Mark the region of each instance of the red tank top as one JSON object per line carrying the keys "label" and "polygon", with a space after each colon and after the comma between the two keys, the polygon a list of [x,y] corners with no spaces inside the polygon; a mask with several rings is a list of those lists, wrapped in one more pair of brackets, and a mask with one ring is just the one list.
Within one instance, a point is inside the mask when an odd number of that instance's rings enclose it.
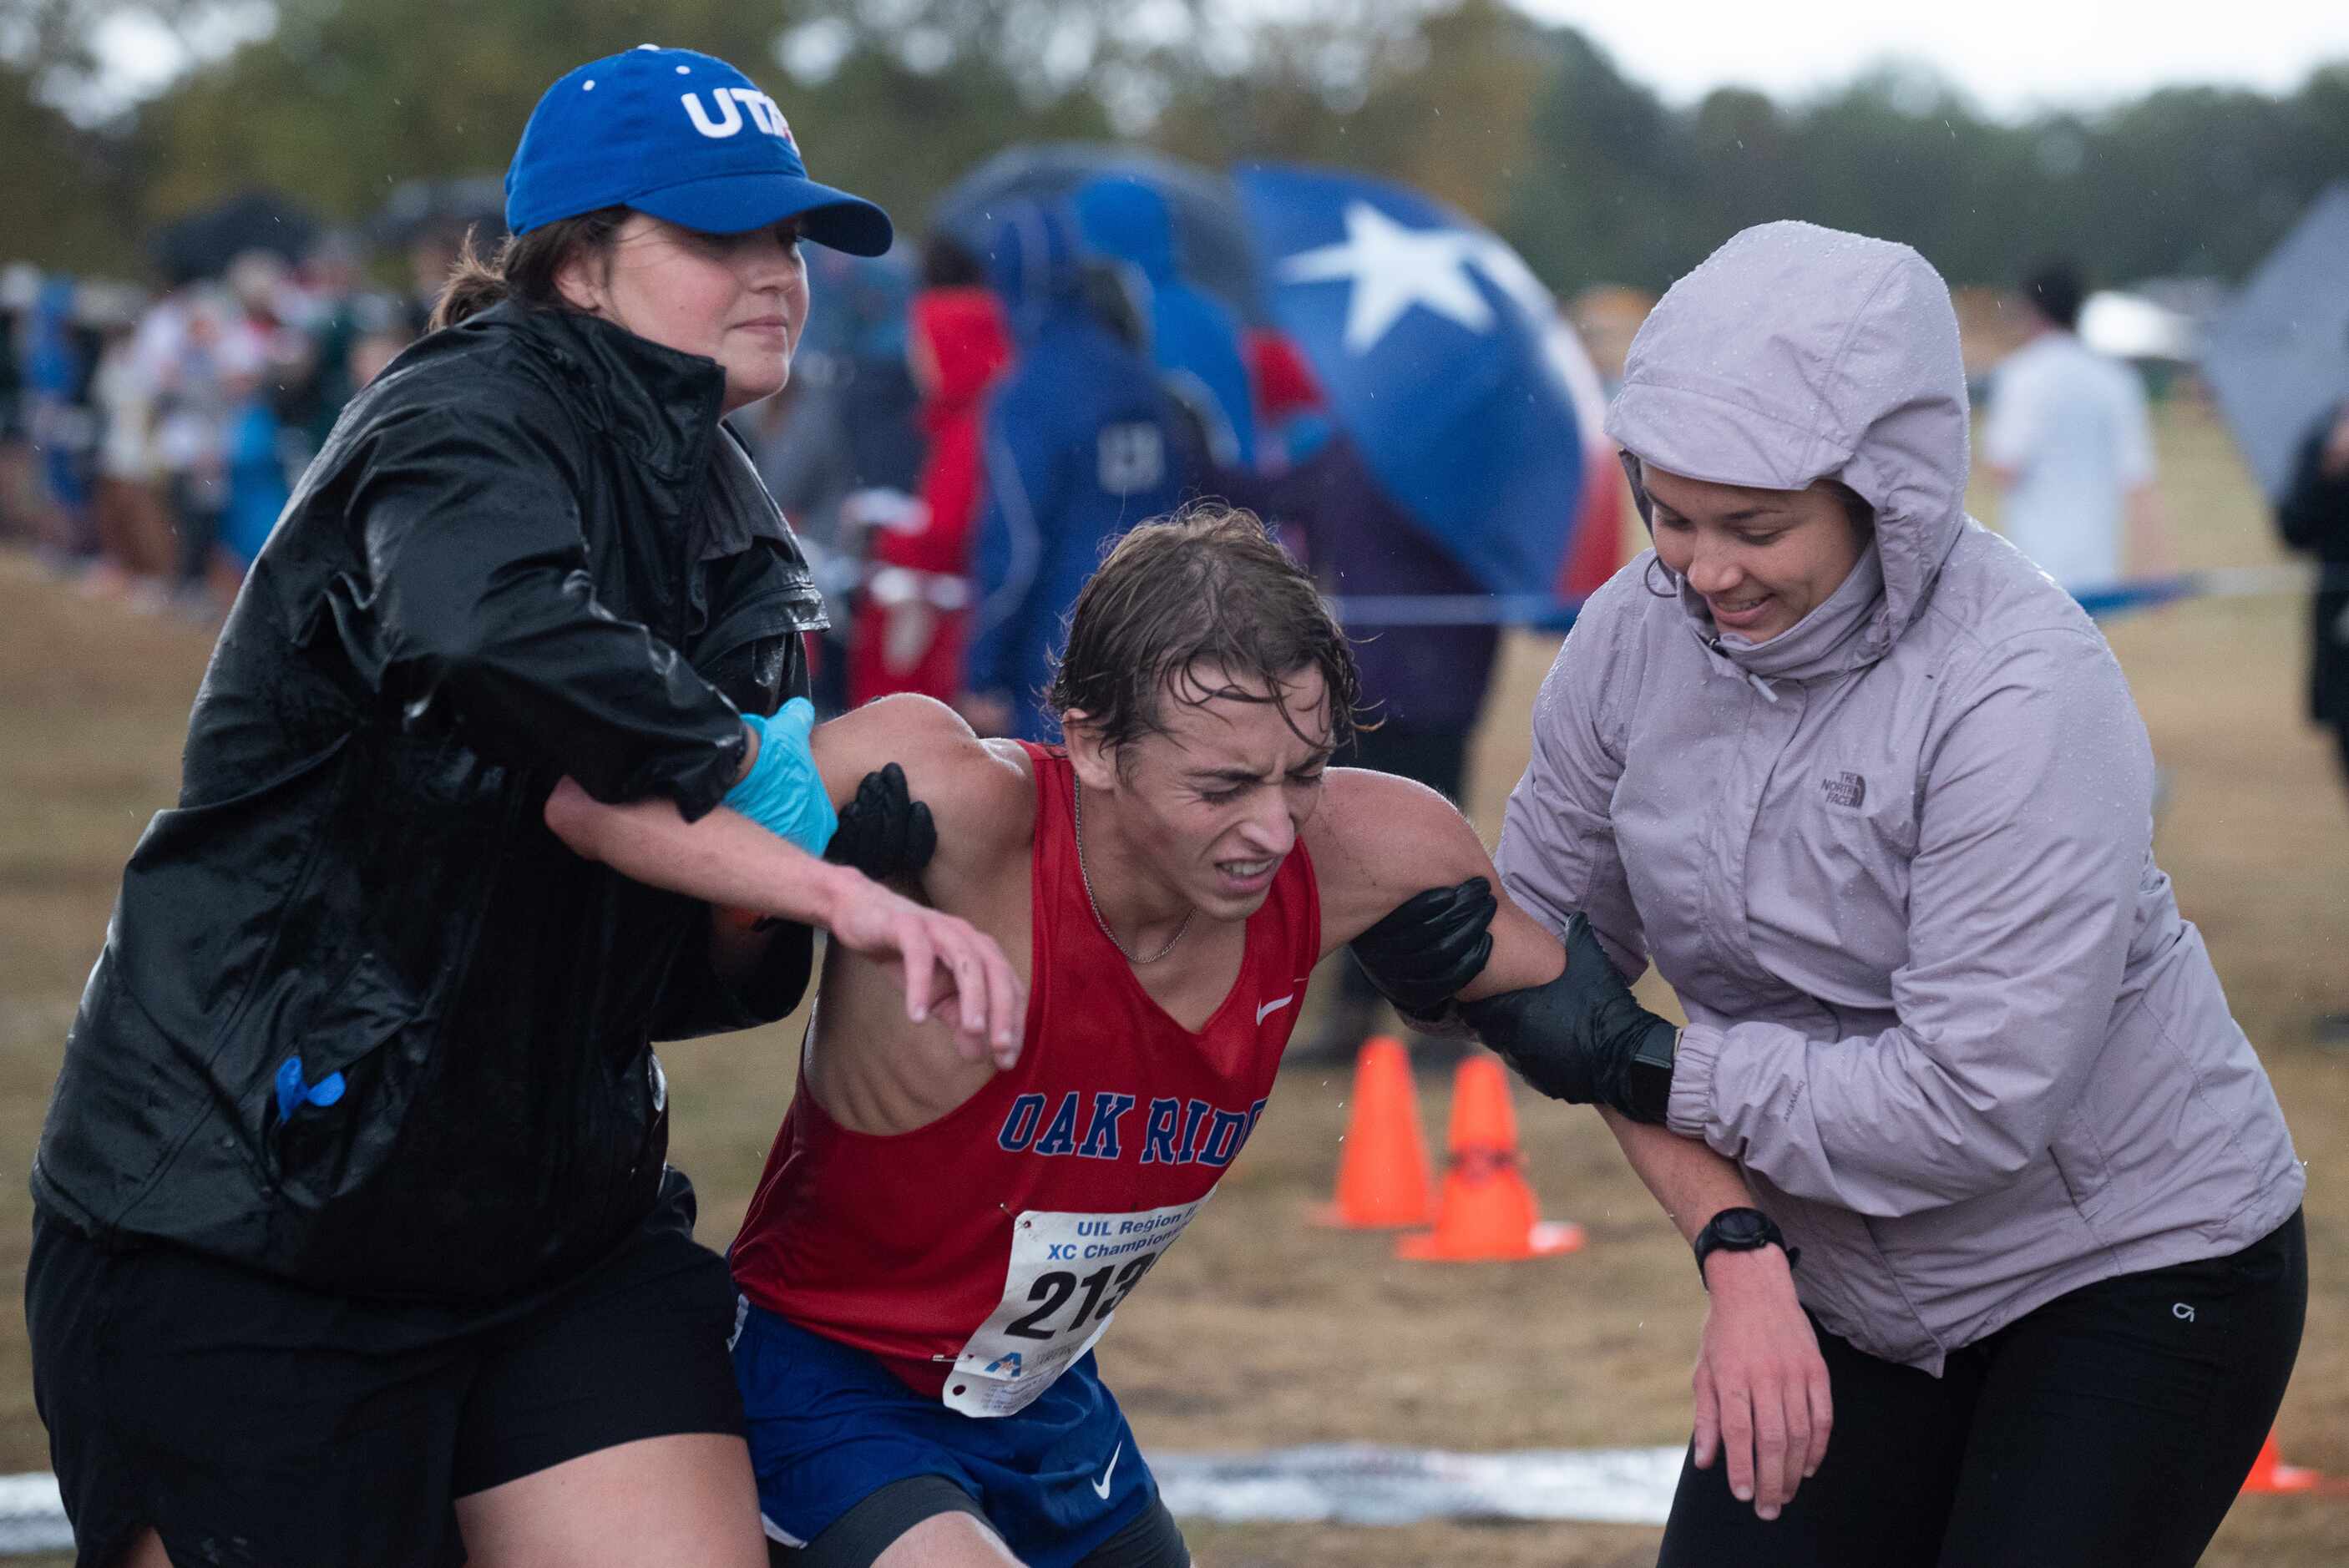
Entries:
{"label": "red tank top", "polygon": [[1319,948],[1319,892],[1301,843],[1278,871],[1265,904],[1247,921],[1243,958],[1231,992],[1198,1032],[1183,1029],[1147,994],[1092,916],[1078,865],[1071,810],[1073,772],[1062,749],[1027,745],[1038,791],[1031,872],[1032,969],[1021,1058],[954,1111],[911,1133],[879,1137],[842,1128],[818,1104],[802,1079],[730,1255],[736,1282],[749,1300],[812,1332],[874,1354],[913,1388],[975,1416],[1016,1411],[1089,1347],[1112,1312],[1208,1196],[1260,1116]]}

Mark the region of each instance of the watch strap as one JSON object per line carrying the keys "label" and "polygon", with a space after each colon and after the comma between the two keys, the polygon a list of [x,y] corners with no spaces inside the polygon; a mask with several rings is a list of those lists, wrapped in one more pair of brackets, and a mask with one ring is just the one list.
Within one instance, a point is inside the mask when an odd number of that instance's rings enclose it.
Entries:
{"label": "watch strap", "polygon": [[1725,1209],[1713,1215],[1692,1243],[1702,1283],[1705,1283],[1704,1264],[1713,1251],[1757,1251],[1765,1246],[1775,1245],[1785,1253],[1790,1269],[1799,1262],[1799,1249],[1787,1243],[1782,1232],[1765,1213],[1755,1208],[1743,1206]]}
{"label": "watch strap", "polygon": [[1619,1108],[1634,1120],[1652,1125],[1663,1125],[1667,1120],[1680,1033],[1669,1021],[1657,1018],[1642,1032],[1625,1074],[1626,1104]]}

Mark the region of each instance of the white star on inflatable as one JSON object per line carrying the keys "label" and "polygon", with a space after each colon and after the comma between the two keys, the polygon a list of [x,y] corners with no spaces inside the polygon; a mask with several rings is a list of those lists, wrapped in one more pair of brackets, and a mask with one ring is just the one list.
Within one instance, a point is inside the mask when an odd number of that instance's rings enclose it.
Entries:
{"label": "white star on inflatable", "polygon": [[1289,256],[1279,264],[1282,280],[1298,283],[1345,279],[1351,284],[1343,342],[1357,357],[1371,351],[1413,304],[1422,306],[1482,335],[1494,325],[1495,313],[1466,267],[1471,259],[1482,260],[1487,237],[1453,230],[1416,230],[1401,225],[1367,201],[1354,201],[1345,209],[1346,241]]}

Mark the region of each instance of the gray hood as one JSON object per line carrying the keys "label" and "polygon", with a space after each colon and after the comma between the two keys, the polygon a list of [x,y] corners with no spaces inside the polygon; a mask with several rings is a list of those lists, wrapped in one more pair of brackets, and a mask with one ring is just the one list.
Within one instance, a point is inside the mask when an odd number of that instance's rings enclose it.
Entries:
{"label": "gray hood", "polygon": [[[1766,489],[1797,490],[1823,478],[1841,480],[1875,509],[1883,600],[1866,614],[1863,635],[1816,638],[1806,622],[1772,642],[1828,643],[1806,667],[1788,669],[1779,658],[1770,674],[1801,677],[1878,656],[1914,623],[1964,525],[1963,500],[1970,460],[1967,397],[1955,316],[1942,278],[1912,247],[1790,221],[1745,229],[1673,285],[1637,333],[1606,432],[1639,460],[1694,480]],[[1724,640],[1714,652],[1751,671],[1757,650]],[[1706,638],[1713,631],[1702,601],[1682,591]],[[1812,615],[1851,614],[1854,606],[1823,603]]]}

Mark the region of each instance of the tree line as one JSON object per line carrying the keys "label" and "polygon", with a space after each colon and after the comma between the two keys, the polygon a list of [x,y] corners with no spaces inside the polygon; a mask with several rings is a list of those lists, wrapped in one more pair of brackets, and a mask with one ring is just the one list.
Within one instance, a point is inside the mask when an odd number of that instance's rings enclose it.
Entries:
{"label": "tree line", "polygon": [[[2349,177],[2349,61],[2317,67],[2289,95],[2208,87],[2167,87],[2103,110],[1994,119],[1925,67],[1889,66],[1798,102],[1726,87],[1685,108],[1669,105],[1575,28],[1540,25],[1496,0],[1323,0],[1273,21],[1212,0],[276,0],[274,29],[185,71],[134,108],[88,124],[96,30],[133,0],[9,0],[22,15],[0,36],[0,252],[68,269],[133,272],[151,226],[248,187],[272,186],[344,222],[365,222],[400,180],[500,171],[539,91],[570,65],[648,39],[724,55],[765,81],[796,125],[816,176],[877,197],[915,233],[932,198],[989,153],[1026,140],[1127,137],[1215,167],[1254,157],[1340,164],[1411,181],[1499,231],[1563,294],[1602,282],[1660,289],[1746,223],[1794,216],[1916,243],[1954,284],[2004,284],[2042,256],[2072,255],[2106,283],[2178,275],[2239,280],[2329,181]],[[199,36],[223,0],[137,0],[136,10]]]}

